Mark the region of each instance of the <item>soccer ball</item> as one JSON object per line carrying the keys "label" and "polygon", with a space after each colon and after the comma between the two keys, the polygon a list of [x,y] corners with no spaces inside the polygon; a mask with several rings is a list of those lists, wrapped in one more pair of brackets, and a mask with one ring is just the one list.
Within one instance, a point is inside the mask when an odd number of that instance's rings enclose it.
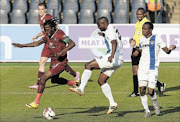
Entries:
{"label": "soccer ball", "polygon": [[49,107],[45,109],[44,108],[43,114],[44,118],[50,120],[54,119],[56,115],[56,113],[54,109],[50,107]]}

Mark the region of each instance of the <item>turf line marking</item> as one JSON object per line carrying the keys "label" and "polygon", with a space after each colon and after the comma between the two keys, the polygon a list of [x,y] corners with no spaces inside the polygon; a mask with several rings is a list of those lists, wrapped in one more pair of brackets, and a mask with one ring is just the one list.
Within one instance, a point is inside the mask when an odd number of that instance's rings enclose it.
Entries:
{"label": "turf line marking", "polygon": [[[1,95],[14,94],[36,94],[36,92],[0,92]],[[44,94],[73,94],[75,93],[68,91],[70,92],[66,91],[68,92],[44,92]],[[114,94],[129,94],[132,92],[111,92]],[[88,91],[84,94],[104,94],[101,92],[88,92]],[[165,94],[180,94],[180,92],[165,92]]]}

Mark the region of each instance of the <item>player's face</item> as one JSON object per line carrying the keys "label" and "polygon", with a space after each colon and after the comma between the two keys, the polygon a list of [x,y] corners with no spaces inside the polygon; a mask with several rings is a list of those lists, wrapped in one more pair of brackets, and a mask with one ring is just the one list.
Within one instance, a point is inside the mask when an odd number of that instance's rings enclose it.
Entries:
{"label": "player's face", "polygon": [[148,24],[144,24],[142,28],[142,34],[147,38],[151,36],[152,34],[152,29],[150,29]]}
{"label": "player's face", "polygon": [[103,31],[107,30],[105,28],[105,22],[103,20],[99,20],[97,24],[99,29],[102,31]]}
{"label": "player's face", "polygon": [[143,10],[139,10],[136,12],[137,18],[140,22],[145,16],[145,15]]}
{"label": "player's face", "polygon": [[45,31],[48,36],[51,37],[54,33],[55,31],[53,27],[52,26],[52,29],[50,25],[45,25],[44,28]]}
{"label": "player's face", "polygon": [[38,12],[40,17],[41,15],[41,17],[45,15],[47,10],[44,6],[38,6]]}

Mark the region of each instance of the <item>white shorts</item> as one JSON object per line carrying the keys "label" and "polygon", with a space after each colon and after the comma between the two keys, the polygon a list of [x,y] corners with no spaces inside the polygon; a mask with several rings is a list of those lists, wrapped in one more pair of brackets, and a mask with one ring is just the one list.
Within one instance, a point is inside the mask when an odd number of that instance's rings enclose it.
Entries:
{"label": "white shorts", "polygon": [[117,60],[113,59],[111,63],[108,61],[108,57],[112,54],[109,54],[96,58],[95,59],[97,62],[101,70],[101,72],[105,74],[110,77],[120,66],[121,68],[122,63],[123,65],[123,60]]}
{"label": "white shorts", "polygon": [[145,70],[139,70],[138,68],[138,79],[139,87],[146,86],[148,85],[148,89],[149,88],[155,89],[158,77],[158,69],[154,70],[149,70],[143,71]]}

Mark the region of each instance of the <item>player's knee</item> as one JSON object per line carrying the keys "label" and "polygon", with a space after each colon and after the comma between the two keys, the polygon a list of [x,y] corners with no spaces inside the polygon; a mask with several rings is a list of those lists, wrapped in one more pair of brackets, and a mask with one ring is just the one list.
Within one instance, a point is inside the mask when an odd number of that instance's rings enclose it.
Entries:
{"label": "player's knee", "polygon": [[101,86],[105,84],[105,82],[99,81],[98,80],[98,84]]}
{"label": "player's knee", "polygon": [[151,96],[154,96],[154,90],[148,90],[148,94]]}
{"label": "player's knee", "polygon": [[46,79],[44,79],[46,78],[42,76],[39,83],[42,84],[44,84]]}
{"label": "player's knee", "polygon": [[146,90],[142,88],[140,88],[140,92],[141,96],[144,96],[146,94]]}
{"label": "player's knee", "polygon": [[85,65],[85,69],[89,69],[90,71],[91,67],[90,63],[86,63]]}
{"label": "player's knee", "polygon": [[51,78],[51,83],[57,83],[57,80],[59,79],[55,78]]}
{"label": "player's knee", "polygon": [[134,65],[132,68],[133,75],[137,75],[137,69]]}
{"label": "player's knee", "polygon": [[132,70],[133,74],[133,75],[137,75],[137,70]]}
{"label": "player's knee", "polygon": [[40,60],[39,63],[40,66],[44,66],[46,62],[45,60]]}

